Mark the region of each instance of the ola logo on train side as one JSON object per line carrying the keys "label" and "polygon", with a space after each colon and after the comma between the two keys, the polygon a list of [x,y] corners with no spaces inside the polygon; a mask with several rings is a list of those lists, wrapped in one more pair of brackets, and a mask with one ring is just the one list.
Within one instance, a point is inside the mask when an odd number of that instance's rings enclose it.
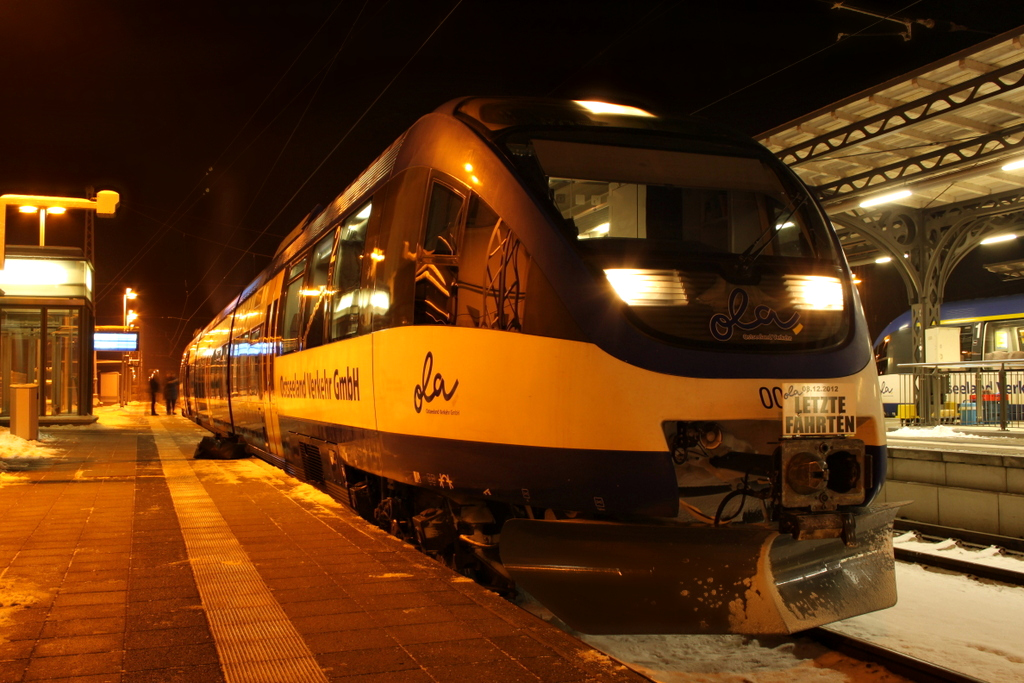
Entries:
{"label": "ola logo on train side", "polygon": [[[448,391],[444,379],[440,372],[433,373],[433,353],[428,351],[424,359],[421,383],[416,386],[413,393],[414,407],[418,414],[422,411],[424,401],[430,403],[439,397],[447,402],[452,400],[459,386],[458,378]],[[429,414],[439,412],[427,410]]]}

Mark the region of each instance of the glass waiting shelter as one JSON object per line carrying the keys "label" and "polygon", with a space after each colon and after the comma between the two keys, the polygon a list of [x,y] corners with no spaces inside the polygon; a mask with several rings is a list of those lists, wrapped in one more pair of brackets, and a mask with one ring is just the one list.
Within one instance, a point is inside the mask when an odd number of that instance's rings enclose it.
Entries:
{"label": "glass waiting shelter", "polygon": [[13,396],[11,384],[38,384],[40,423],[75,422],[75,416],[91,416],[92,378],[93,268],[80,249],[69,247],[19,247],[9,246],[0,277],[0,419],[9,417]]}

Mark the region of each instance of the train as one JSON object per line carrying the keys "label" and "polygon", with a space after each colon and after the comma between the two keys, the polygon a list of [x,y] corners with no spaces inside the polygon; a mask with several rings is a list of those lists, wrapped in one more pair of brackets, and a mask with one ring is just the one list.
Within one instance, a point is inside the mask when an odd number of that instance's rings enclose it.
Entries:
{"label": "train", "polygon": [[[941,305],[938,325],[926,332],[925,361],[969,364],[962,368],[947,365],[939,417],[944,421],[970,425],[1000,423],[1000,400],[1005,393],[1005,417],[1014,422],[1024,421],[1024,388],[1019,379],[1019,372],[1024,366],[1024,293],[946,302]],[[917,420],[912,364],[923,360],[914,358],[911,330],[911,311],[906,311],[886,326],[875,338],[874,350],[884,411],[887,416]],[[999,377],[999,368],[1015,372],[1010,381]]]}
{"label": "train", "polygon": [[[959,359],[965,361],[986,361],[1024,358],[1024,293],[1003,296],[945,302],[941,306],[938,327],[950,330],[958,330]],[[873,345],[879,374],[905,374],[911,369],[899,367],[914,362],[910,326],[912,313],[908,310],[889,323],[877,336]]]}
{"label": "train", "polygon": [[212,433],[197,447],[197,457],[256,456],[325,491],[362,516],[457,570],[498,591],[526,591],[572,628],[588,633],[789,633],[890,606],[896,601],[891,529],[897,508],[874,501],[886,475],[885,433],[871,344],[851,273],[831,224],[809,190],[763,146],[712,122],[655,116],[638,108],[601,102],[466,96],[421,117],[324,208],[310,213],[286,237],[267,267],[194,338],[184,352],[181,372],[185,415]]}

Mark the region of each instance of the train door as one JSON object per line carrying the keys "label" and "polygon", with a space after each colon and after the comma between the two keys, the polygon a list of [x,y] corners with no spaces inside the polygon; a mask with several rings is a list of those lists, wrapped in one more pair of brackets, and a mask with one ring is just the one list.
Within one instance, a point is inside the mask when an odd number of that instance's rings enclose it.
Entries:
{"label": "train door", "polygon": [[278,310],[280,303],[280,295],[285,273],[280,270],[269,282],[264,285],[263,308],[265,315],[259,342],[259,357],[258,370],[260,379],[258,394],[263,406],[264,421],[266,432],[266,446],[268,454],[283,460],[284,454],[277,406],[276,401],[274,372],[275,358],[280,351],[279,337],[276,333],[278,326]]}

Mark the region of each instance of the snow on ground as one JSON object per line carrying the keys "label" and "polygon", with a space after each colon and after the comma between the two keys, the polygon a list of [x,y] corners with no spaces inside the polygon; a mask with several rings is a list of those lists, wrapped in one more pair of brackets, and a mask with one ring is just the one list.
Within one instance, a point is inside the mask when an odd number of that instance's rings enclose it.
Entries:
{"label": "snow on ground", "polygon": [[[830,628],[993,683],[1024,680],[1024,645],[1020,625],[1024,610],[1024,588],[1007,586],[904,563],[897,563],[898,603],[895,607],[832,624]],[[707,636],[591,636],[573,633],[587,643],[661,683],[893,683],[906,680],[876,666],[851,659],[804,639],[783,637]],[[549,612],[526,597],[522,606],[547,620],[560,624]],[[1024,564],[1020,560],[1005,556],[1006,561]],[[899,544],[918,543],[908,537]],[[951,543],[923,545],[952,546]]]}
{"label": "snow on ground", "polygon": [[1013,554],[1005,554],[1004,550],[995,546],[982,549],[973,549],[962,547],[956,540],[948,539],[937,542],[923,541],[918,533],[910,531],[894,538],[893,542],[895,547],[901,548],[925,554],[954,559],[1016,572],[1024,574],[1024,557]]}
{"label": "snow on ground", "polygon": [[763,637],[694,635],[630,636],[591,636],[581,635],[581,639],[660,683],[901,683],[907,680],[877,666],[851,659],[805,639]]}
{"label": "snow on ground", "polygon": [[521,591],[516,602],[521,607],[563,629],[600,651],[622,662],[658,683],[903,683],[907,680],[872,664],[861,662],[832,651],[808,639],[778,636],[706,635],[645,635],[593,636],[573,631],[529,595]]}
{"label": "snow on ground", "polygon": [[886,436],[907,437],[936,438],[939,437],[944,438],[955,437],[969,439],[978,439],[983,437],[978,435],[959,432],[946,425],[939,425],[931,427],[917,427],[907,426],[888,432]]}
{"label": "snow on ground", "polygon": [[964,576],[904,563],[897,563],[898,604],[892,608],[846,620],[830,628],[993,683],[1024,680],[1024,640],[1021,636],[1021,619],[1024,614],[1024,588],[974,580]]}
{"label": "snow on ground", "polygon": [[28,470],[38,466],[58,456],[61,451],[44,446],[38,441],[30,441],[11,434],[9,429],[0,427],[0,487],[20,482],[25,478],[12,472]]}

